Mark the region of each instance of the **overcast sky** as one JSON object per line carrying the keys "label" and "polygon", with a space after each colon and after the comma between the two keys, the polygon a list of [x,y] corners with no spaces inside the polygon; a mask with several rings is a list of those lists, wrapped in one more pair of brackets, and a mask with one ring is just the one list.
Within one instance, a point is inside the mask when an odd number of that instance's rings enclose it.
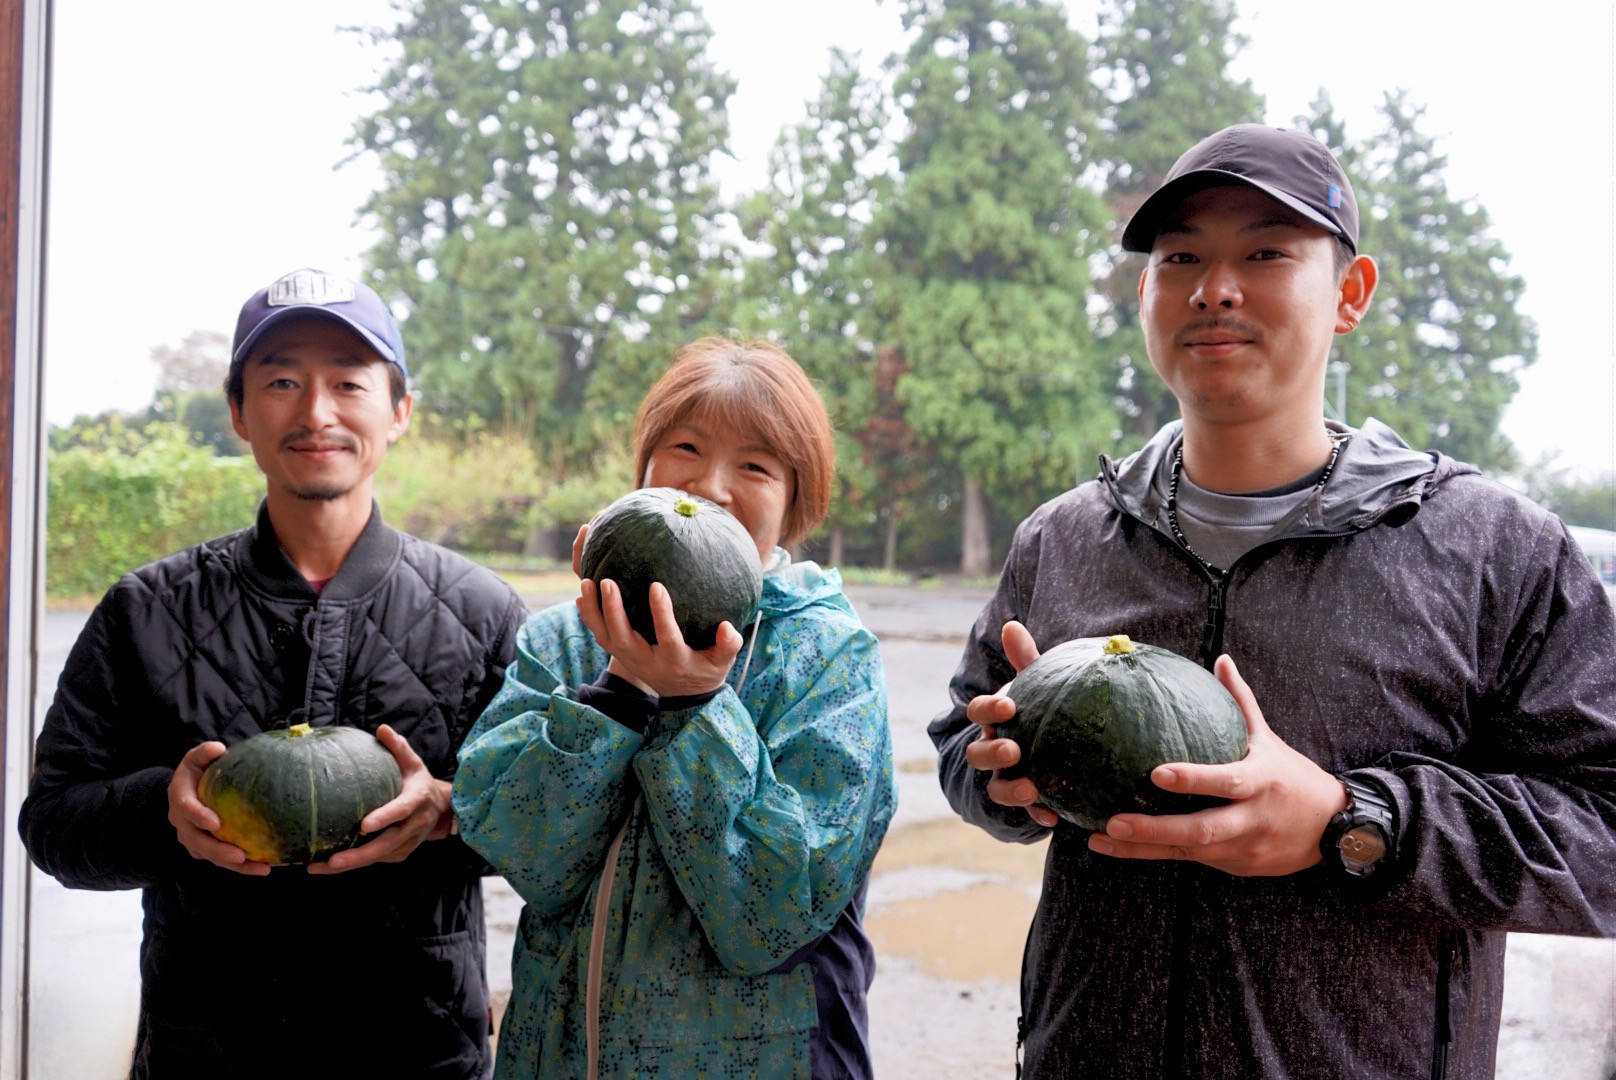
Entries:
{"label": "overcast sky", "polygon": [[[361,36],[337,32],[337,26],[389,22],[387,0],[280,0],[269,7],[216,0],[55,0],[46,323],[46,414],[53,424],[107,408],[139,409],[150,399],[155,373],[149,351],[199,328],[229,332],[241,300],[274,277],[305,264],[355,274],[370,240],[356,214],[377,176],[364,158],[341,166],[355,118],[370,107],[362,90],[378,74],[379,57]],[[1526,373],[1503,427],[1530,460],[1550,451],[1579,469],[1616,469],[1616,142],[1613,4],[1551,4],[1501,23],[1456,0],[1370,0],[1324,7],[1287,0],[1236,0],[1250,44],[1235,68],[1266,96],[1270,123],[1289,124],[1324,86],[1354,137],[1379,127],[1375,110],[1387,90],[1402,88],[1427,109],[1424,126],[1447,155],[1450,192],[1480,200],[1527,287],[1521,306],[1539,324],[1540,361]],[[739,80],[730,108],[734,161],[722,163],[720,178],[731,193],[760,184],[765,156],[783,124],[800,118],[835,45],[859,49],[872,67],[901,44],[895,0],[705,0],[716,62]],[[1092,38],[1097,0],[1069,0],[1073,24]]]}

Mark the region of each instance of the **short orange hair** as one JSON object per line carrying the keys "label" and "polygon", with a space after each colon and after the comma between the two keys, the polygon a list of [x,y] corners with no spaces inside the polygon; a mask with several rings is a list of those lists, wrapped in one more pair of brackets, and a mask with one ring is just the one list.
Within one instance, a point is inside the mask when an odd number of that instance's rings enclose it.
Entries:
{"label": "short orange hair", "polygon": [[782,527],[781,546],[789,546],[806,537],[827,515],[834,468],[834,438],[824,402],[799,364],[781,348],[763,339],[738,340],[710,335],[684,346],[641,404],[635,422],[635,481],[643,485],[651,454],[671,428],[693,420],[744,432],[793,469],[795,485]]}

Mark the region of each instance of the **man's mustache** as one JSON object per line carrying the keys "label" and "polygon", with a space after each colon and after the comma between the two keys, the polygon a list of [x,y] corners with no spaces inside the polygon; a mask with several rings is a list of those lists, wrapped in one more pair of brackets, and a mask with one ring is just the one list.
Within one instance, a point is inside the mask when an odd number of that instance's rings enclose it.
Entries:
{"label": "man's mustache", "polygon": [[1200,339],[1211,333],[1222,333],[1250,340],[1255,342],[1261,340],[1261,331],[1254,325],[1238,318],[1224,316],[1216,318],[1201,320],[1184,326],[1172,336],[1174,344],[1181,346]]}

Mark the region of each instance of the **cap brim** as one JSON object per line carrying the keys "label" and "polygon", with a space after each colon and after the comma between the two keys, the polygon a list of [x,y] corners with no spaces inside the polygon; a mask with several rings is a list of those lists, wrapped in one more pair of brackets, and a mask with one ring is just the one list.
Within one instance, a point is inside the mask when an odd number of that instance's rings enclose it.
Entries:
{"label": "cap brim", "polygon": [[1163,220],[1191,195],[1210,188],[1234,185],[1252,188],[1259,191],[1325,229],[1332,235],[1346,239],[1337,225],[1297,199],[1264,184],[1224,170],[1202,169],[1187,173],[1162,186],[1142,204],[1129,221],[1122,235],[1122,248],[1127,251],[1148,254],[1152,249]]}
{"label": "cap brim", "polygon": [[241,363],[250,355],[251,349],[268,331],[290,319],[315,317],[340,322],[360,335],[384,360],[400,366],[392,348],[371,331],[353,319],[326,306],[309,304],[281,307],[267,315],[237,347],[232,358],[232,363]]}

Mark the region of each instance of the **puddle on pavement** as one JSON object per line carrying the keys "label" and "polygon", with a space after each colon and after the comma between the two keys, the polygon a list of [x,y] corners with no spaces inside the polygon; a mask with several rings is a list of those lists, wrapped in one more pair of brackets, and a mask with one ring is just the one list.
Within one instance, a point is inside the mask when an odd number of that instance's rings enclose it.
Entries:
{"label": "puddle on pavement", "polygon": [[963,889],[943,889],[931,895],[871,907],[864,921],[878,955],[902,956],[931,976],[969,982],[988,979],[1014,984],[1018,978],[1026,933],[1036,906],[1037,887],[1042,875],[1046,844],[1025,845],[1004,843],[957,819],[947,818],[918,823],[889,833],[871,871],[874,876],[911,869],[946,867],[987,875],[1000,880],[979,881]]}
{"label": "puddle on pavement", "polygon": [[1036,886],[1041,881],[1047,841],[1029,845],[1002,842],[957,818],[949,817],[930,820],[889,831],[871,869],[875,875],[900,869],[920,867],[949,867],[1016,879]]}
{"label": "puddle on pavement", "polygon": [[983,882],[963,890],[941,892],[933,896],[886,905],[868,912],[864,923],[878,956],[901,956],[929,975],[969,983],[989,979],[1012,984],[1018,979],[1024,943],[1036,902],[1021,885]]}

